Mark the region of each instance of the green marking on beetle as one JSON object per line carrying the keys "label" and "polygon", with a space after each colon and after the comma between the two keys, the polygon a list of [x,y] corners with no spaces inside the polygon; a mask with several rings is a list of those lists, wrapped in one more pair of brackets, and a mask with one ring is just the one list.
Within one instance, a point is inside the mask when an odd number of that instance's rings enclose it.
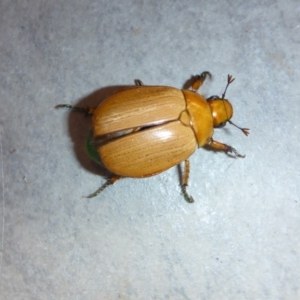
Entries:
{"label": "green marking on beetle", "polygon": [[88,136],[86,140],[86,149],[90,158],[94,161],[99,164],[101,164],[101,160],[99,156],[99,154],[96,147],[92,131],[90,131]]}

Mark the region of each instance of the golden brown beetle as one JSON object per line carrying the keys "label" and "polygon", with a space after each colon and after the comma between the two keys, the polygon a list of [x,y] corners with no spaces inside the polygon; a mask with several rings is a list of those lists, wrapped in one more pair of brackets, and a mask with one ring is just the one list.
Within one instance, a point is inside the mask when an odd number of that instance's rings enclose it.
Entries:
{"label": "golden brown beetle", "polygon": [[249,133],[247,128],[241,128],[230,122],[233,112],[231,104],[224,96],[229,85],[234,79],[228,74],[228,81],[222,97],[214,96],[207,99],[202,95],[195,92],[201,87],[206,77],[211,77],[210,72],[205,72],[195,77],[192,86],[192,90],[180,90],[172,87],[160,86],[143,86],[142,81],[136,80],[136,86],[129,87],[110,96],[96,108],[82,108],[63,104],[55,107],[57,108],[66,107],[74,110],[92,115],[93,137],[87,140],[87,150],[93,160],[99,162],[114,175],[94,193],[88,197],[95,197],[107,187],[122,177],[142,178],[158,174],[184,161],[185,165],[182,181],[182,192],[187,202],[194,202],[193,198],[186,192],[189,174],[189,158],[197,148],[207,145],[214,149],[233,153],[238,157],[243,157],[231,146],[213,140],[213,128],[223,127],[228,122],[242,130],[245,135]]}

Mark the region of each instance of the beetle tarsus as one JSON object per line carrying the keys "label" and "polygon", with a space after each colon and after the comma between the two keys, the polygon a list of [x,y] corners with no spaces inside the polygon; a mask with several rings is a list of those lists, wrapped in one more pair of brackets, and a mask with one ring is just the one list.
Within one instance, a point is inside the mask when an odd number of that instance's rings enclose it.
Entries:
{"label": "beetle tarsus", "polygon": [[229,145],[229,149],[226,151],[231,153],[232,151],[235,155],[236,156],[241,158],[245,158],[246,155],[242,155],[238,153],[238,151],[234,148],[230,146]]}
{"label": "beetle tarsus", "polygon": [[202,72],[200,75],[195,76],[194,79],[195,80],[192,85],[192,90],[195,92],[202,86],[206,78],[209,77],[211,80],[212,76],[211,73],[207,71]]}
{"label": "beetle tarsus", "polygon": [[209,71],[205,71],[201,73],[200,77],[204,78],[205,80],[208,76],[210,80],[212,77],[211,73]]}
{"label": "beetle tarsus", "polygon": [[113,183],[111,179],[108,179],[100,188],[90,195],[83,198],[92,198],[97,196],[98,195],[106,188],[110,185],[114,184]]}
{"label": "beetle tarsus", "polygon": [[136,86],[143,86],[144,85],[142,81],[139,79],[135,79],[134,81]]}
{"label": "beetle tarsus", "polygon": [[89,107],[85,108],[76,106],[74,106],[67,104],[60,104],[54,107],[57,109],[64,108],[65,108],[78,112],[83,113],[87,115],[92,115],[94,111],[94,108],[87,108]]}
{"label": "beetle tarsus", "polygon": [[183,185],[185,184],[181,185],[182,189],[182,193],[185,199],[188,203],[194,203],[194,201],[193,197],[188,194],[186,190],[187,185]]}
{"label": "beetle tarsus", "polygon": [[86,197],[83,198],[92,198],[97,196],[98,195],[106,188],[110,185],[114,184],[115,182],[121,178],[121,176],[117,175],[115,175],[113,176],[104,183],[100,188],[90,195]]}

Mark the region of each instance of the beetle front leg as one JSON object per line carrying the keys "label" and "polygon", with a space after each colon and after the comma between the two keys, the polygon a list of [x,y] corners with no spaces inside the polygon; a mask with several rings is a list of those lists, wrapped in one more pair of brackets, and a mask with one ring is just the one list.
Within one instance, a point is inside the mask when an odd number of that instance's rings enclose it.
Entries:
{"label": "beetle front leg", "polygon": [[189,160],[185,160],[184,162],[185,166],[183,175],[182,180],[181,189],[182,187],[182,193],[186,201],[190,203],[193,203],[194,201],[193,197],[188,194],[186,190],[187,185],[188,187],[188,182],[190,169],[190,165]]}
{"label": "beetle front leg", "polygon": [[110,185],[114,184],[115,182],[121,178],[121,176],[117,175],[115,175],[109,179],[96,191],[90,195],[84,198],[91,198],[95,197],[101,193],[104,189]]}
{"label": "beetle front leg", "polygon": [[206,71],[203,72],[199,75],[195,76],[195,80],[192,85],[192,89],[193,91],[197,91],[203,84],[206,78],[209,77],[211,79],[212,76],[210,72]]}
{"label": "beetle front leg", "polygon": [[54,107],[57,109],[64,108],[69,108],[67,109],[73,110],[77,112],[83,113],[87,115],[93,115],[93,114],[95,110],[95,108],[91,108],[87,107],[86,108],[75,106],[70,105],[66,104],[60,104]]}
{"label": "beetle front leg", "polygon": [[208,145],[215,150],[219,150],[223,151],[227,153],[229,152],[230,153],[232,152],[238,157],[244,158],[245,156],[238,153],[236,149],[230,146],[220,142],[216,141],[212,139],[211,140]]}

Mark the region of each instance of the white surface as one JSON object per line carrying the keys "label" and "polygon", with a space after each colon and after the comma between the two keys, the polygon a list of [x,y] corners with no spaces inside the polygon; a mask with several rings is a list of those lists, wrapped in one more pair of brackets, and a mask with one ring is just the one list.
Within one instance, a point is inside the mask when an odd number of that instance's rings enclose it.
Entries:
{"label": "white surface", "polygon": [[[300,59],[300,1],[110,1],[105,4],[101,1],[16,1],[2,0],[0,6],[0,55],[0,113],[1,277],[0,285],[1,299],[300,299],[300,244],[299,153]],[[215,77],[200,90],[206,95],[221,95],[225,87],[227,74],[233,74],[236,79],[226,94],[235,108],[234,123],[252,129],[248,138],[232,126],[216,131],[214,138],[231,145],[247,155],[245,159],[233,159],[224,154],[200,149],[191,158],[190,192],[197,201],[193,204],[186,203],[180,193],[177,167],[158,176],[141,180],[123,179],[96,198],[88,200],[81,198],[96,190],[105,180],[100,170],[86,156],[83,143],[90,124],[84,116],[53,108],[60,103],[93,104],[97,101],[94,92],[102,97],[110,90],[103,88],[115,85],[131,85],[136,77],[151,85],[168,85],[180,88],[190,76],[208,69]]]}

